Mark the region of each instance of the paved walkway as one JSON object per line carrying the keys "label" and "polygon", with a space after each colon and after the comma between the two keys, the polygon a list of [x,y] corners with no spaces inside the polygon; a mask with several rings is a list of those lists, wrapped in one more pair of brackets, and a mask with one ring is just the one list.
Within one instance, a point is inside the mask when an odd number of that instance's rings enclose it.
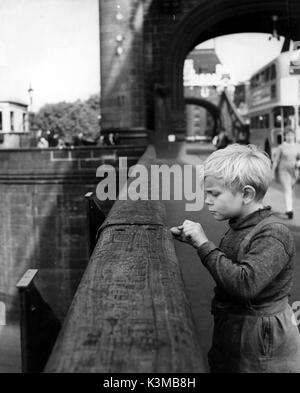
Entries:
{"label": "paved walkway", "polygon": [[19,326],[15,324],[9,324],[5,326],[0,326],[0,373],[17,373],[21,372],[21,362],[20,339],[20,333]]}

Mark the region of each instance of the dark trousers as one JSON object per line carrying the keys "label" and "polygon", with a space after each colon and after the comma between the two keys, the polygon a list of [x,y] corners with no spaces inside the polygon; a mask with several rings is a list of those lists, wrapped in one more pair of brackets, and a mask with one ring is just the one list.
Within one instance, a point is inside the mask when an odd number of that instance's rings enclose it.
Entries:
{"label": "dark trousers", "polygon": [[261,307],[239,308],[213,307],[214,321],[215,321],[212,346],[209,352],[208,357],[211,373],[300,373],[300,336],[299,332],[292,309],[285,298],[278,302]]}

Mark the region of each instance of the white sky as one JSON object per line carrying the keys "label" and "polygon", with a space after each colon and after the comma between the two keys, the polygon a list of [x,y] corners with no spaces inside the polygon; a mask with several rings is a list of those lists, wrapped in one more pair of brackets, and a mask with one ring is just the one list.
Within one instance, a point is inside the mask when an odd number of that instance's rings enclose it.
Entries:
{"label": "white sky", "polygon": [[[0,0],[0,97],[18,98],[28,102],[28,89],[30,81],[34,90],[33,97],[34,111],[38,109],[47,102],[51,103],[65,100],[70,101],[88,98],[91,94],[99,93],[100,87],[99,21],[98,0]],[[252,34],[240,34],[238,35],[221,37],[201,45],[208,46],[215,45],[216,51],[222,63],[226,65],[232,77],[237,80],[245,80],[262,65],[279,55],[282,43],[275,40],[268,41],[268,35]]]}
{"label": "white sky", "polygon": [[100,87],[99,42],[99,23],[98,0],[0,0],[0,97],[20,98],[28,102],[28,89],[30,81],[34,90],[33,97],[33,105],[35,111],[46,102],[71,101],[80,98],[84,99],[95,93],[99,93]]}
{"label": "white sky", "polygon": [[275,58],[280,54],[284,39],[281,37],[280,41],[273,39],[269,40],[270,34],[250,33],[243,33],[241,34],[229,35],[220,37],[205,42],[197,46],[197,48],[214,48],[221,62],[229,72],[233,80],[237,82],[248,80],[253,73],[258,69]]}

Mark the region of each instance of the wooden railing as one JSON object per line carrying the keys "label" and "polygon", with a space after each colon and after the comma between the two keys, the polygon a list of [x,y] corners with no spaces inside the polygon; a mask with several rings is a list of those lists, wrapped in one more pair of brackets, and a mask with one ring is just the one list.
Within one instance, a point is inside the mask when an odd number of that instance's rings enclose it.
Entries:
{"label": "wooden railing", "polygon": [[[118,199],[100,229],[100,235],[87,267],[44,372],[93,372],[124,373],[203,372],[202,357],[195,334],[190,307],[186,297],[178,261],[176,257],[173,240],[167,225],[164,205],[161,201],[141,200],[135,201]],[[155,163],[155,150],[150,145],[139,162],[150,169],[150,165]],[[144,180],[144,185],[150,187],[150,176]]]}

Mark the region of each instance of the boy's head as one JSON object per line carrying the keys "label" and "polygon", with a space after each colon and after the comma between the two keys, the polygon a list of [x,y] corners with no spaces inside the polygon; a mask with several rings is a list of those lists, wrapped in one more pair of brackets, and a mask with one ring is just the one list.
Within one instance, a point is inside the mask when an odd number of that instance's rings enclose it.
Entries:
{"label": "boy's head", "polygon": [[222,149],[218,150],[212,153],[207,159],[204,164],[204,182],[206,194],[206,202],[211,212],[216,213],[216,219],[225,219],[240,215],[243,209],[251,203],[261,203],[272,178],[271,162],[266,154],[253,145],[244,145],[234,144]]}

